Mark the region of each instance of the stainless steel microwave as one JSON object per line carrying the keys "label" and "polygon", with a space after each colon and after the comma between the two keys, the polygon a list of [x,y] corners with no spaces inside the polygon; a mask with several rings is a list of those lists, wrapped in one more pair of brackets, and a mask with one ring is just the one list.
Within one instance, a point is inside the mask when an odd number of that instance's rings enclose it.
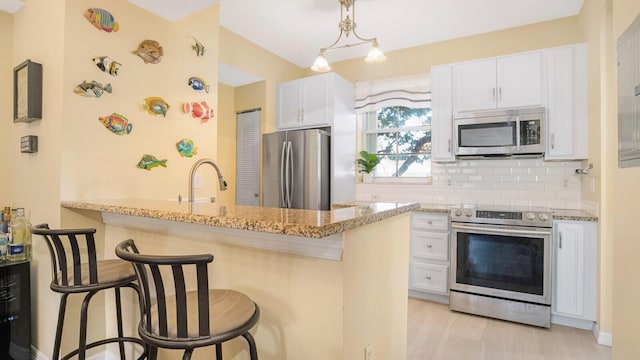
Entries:
{"label": "stainless steel microwave", "polygon": [[455,155],[460,156],[505,156],[518,155],[541,156],[545,151],[546,113],[545,108],[539,107],[535,108],[527,108],[481,111],[465,112],[457,113],[454,118]]}

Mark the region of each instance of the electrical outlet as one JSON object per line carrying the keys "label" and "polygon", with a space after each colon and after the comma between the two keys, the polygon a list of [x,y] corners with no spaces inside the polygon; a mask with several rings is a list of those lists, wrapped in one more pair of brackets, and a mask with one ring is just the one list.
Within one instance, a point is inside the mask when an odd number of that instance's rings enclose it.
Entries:
{"label": "electrical outlet", "polygon": [[200,189],[202,186],[202,179],[201,175],[197,175],[197,173],[194,180],[194,188],[196,189]]}
{"label": "electrical outlet", "polygon": [[371,343],[370,343],[365,347],[364,352],[364,360],[373,360],[372,354],[373,352],[373,347]]}

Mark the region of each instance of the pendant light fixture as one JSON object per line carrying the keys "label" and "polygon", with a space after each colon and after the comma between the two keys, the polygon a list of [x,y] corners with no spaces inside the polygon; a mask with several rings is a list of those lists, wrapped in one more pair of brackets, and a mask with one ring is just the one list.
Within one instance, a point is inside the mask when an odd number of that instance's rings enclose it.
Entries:
{"label": "pendant light fixture", "polygon": [[[367,56],[364,60],[368,63],[381,63],[386,61],[386,57],[378,45],[377,38],[362,38],[356,33],[355,10],[355,0],[338,0],[341,5],[341,20],[338,25],[340,32],[336,41],[328,47],[321,48],[319,54],[311,68],[314,72],[329,72],[331,69],[326,57],[326,52],[333,50],[347,48],[364,44],[371,43],[372,46]],[[347,39],[352,32],[355,37],[359,42],[350,44],[338,45],[339,41],[343,38],[343,34]]]}

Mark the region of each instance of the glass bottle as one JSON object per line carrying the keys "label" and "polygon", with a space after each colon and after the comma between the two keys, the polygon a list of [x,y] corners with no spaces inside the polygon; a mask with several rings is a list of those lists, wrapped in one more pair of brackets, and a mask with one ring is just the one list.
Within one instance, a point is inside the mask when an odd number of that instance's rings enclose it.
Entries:
{"label": "glass bottle", "polygon": [[12,216],[10,224],[10,235],[8,255],[8,259],[13,261],[26,259],[25,246],[27,239],[27,233],[28,233],[26,220],[24,216],[24,208],[19,208],[14,211],[16,211],[15,216]]}

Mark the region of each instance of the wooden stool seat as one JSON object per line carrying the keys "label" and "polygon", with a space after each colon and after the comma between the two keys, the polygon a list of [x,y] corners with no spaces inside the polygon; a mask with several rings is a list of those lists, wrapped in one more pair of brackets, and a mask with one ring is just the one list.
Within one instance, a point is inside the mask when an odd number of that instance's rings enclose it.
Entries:
{"label": "wooden stool seat", "polygon": [[[251,360],[258,360],[256,344],[249,330],[257,323],[260,315],[259,307],[246,295],[232,289],[209,289],[208,264],[213,261],[213,255],[209,254],[164,256],[160,255],[146,255],[139,252],[133,240],[127,240],[118,244],[115,250],[117,256],[132,263],[135,268],[137,278],[141,288],[140,295],[140,304],[143,314],[138,327],[139,336],[149,345],[148,360],[155,360],[157,356],[157,348],[184,349],[183,360],[189,360],[195,348],[215,345],[217,360],[222,360],[222,343],[226,341],[240,336],[244,337],[249,346],[249,355]],[[185,276],[186,273],[192,274],[191,270],[195,270],[195,279]]]}
{"label": "wooden stool seat", "polygon": [[[89,263],[84,263],[80,264],[80,272],[74,271],[72,266],[67,269],[67,283],[72,285],[57,285],[62,283],[63,272],[57,272],[58,283],[52,283],[51,289],[57,292],[85,292],[89,290],[98,290],[118,286],[122,286],[136,280],[135,270],[130,263],[119,259],[108,259],[106,260],[98,260],[96,264],[97,274],[97,282],[92,283],[90,278]],[[75,280],[79,273],[79,281]]]}

